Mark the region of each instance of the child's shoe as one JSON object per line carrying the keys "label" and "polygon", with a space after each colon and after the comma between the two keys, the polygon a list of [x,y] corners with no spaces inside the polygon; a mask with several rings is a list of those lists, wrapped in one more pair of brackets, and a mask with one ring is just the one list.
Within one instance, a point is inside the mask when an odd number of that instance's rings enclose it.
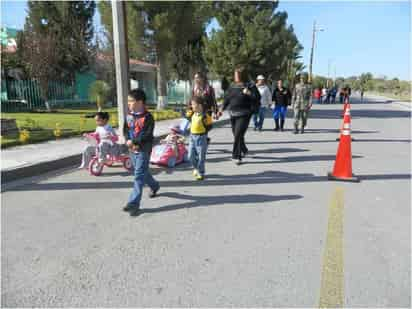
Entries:
{"label": "child's shoe", "polygon": [[196,180],[200,181],[204,180],[204,176],[199,174],[196,176]]}
{"label": "child's shoe", "polygon": [[193,172],[193,176],[197,177],[199,174],[196,168],[195,170],[194,168]]}

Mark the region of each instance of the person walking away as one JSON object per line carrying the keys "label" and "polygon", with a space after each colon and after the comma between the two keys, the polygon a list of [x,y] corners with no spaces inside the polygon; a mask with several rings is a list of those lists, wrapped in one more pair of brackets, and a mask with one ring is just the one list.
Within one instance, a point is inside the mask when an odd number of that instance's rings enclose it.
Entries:
{"label": "person walking away", "polygon": [[225,95],[227,90],[229,89],[230,85],[230,84],[226,77],[223,77],[221,81],[221,87],[223,91],[224,95]]}
{"label": "person walking away", "polygon": [[187,115],[191,122],[190,131],[189,156],[190,160],[194,169],[193,174],[196,178],[196,180],[203,180],[205,173],[205,165],[207,149],[207,133],[210,128],[212,124],[212,117],[205,110],[205,105],[203,97],[195,97],[197,96],[191,98],[192,111]]}
{"label": "person walking away", "polygon": [[331,103],[335,104],[336,102],[337,89],[335,85],[333,88],[332,86],[331,93],[331,97],[332,101]]}
{"label": "person walking away", "polygon": [[[285,119],[287,114],[287,108],[291,103],[291,93],[289,89],[283,86],[282,80],[278,80],[276,88],[273,93],[272,100],[274,102],[274,106],[273,115],[275,123],[274,131],[284,130]],[[280,123],[278,122],[280,118]]]}
{"label": "person walking away", "polygon": [[232,158],[238,166],[242,163],[242,157],[247,156],[248,150],[246,146],[244,137],[248,128],[251,116],[254,113],[259,110],[261,97],[259,92],[256,86],[247,82],[248,76],[246,70],[241,67],[235,69],[234,76],[234,83],[228,90],[225,99],[224,98],[223,110],[229,110],[232,131],[234,138],[232,154]]}
{"label": "person walking away", "polygon": [[330,104],[331,103],[332,89],[333,88],[327,88],[326,100],[326,104]]}
{"label": "person walking away", "polygon": [[345,89],[344,87],[340,89],[340,94],[339,92],[340,99],[340,103],[343,104],[345,96],[346,88]]}
{"label": "person walking away", "polygon": [[256,85],[260,95],[261,96],[260,105],[259,111],[253,115],[254,125],[254,130],[257,130],[262,131],[265,116],[267,107],[270,107],[272,100],[271,92],[268,86],[266,85],[265,78],[262,74],[257,77],[257,83]]}
{"label": "person walking away", "polygon": [[326,103],[327,94],[327,90],[326,87],[323,87],[322,90],[322,103]]}
{"label": "person walking away", "polygon": [[130,216],[137,216],[141,214],[140,206],[143,187],[146,183],[150,188],[149,198],[154,198],[160,188],[159,184],[152,176],[149,169],[150,154],[151,154],[154,136],[153,135],[155,123],[152,114],[147,110],[146,103],[146,96],[144,91],[140,89],[135,89],[130,91],[128,98],[128,102],[129,112],[126,119],[124,130],[124,134],[127,139],[126,143],[129,148],[134,170],[134,183],[132,192],[129,197],[128,203],[122,210],[130,212]]}
{"label": "person walking away", "polygon": [[318,104],[322,103],[321,102],[321,89],[319,88],[315,88],[314,93],[314,97],[317,101]]}
{"label": "person walking away", "polygon": [[308,114],[310,109],[312,105],[311,92],[311,85],[307,84],[303,75],[300,75],[300,83],[296,85],[293,96],[294,123],[294,134],[296,134],[300,131],[297,129],[299,128],[299,122],[301,122],[301,127],[300,132],[303,134],[304,133],[304,129],[307,123]]}
{"label": "person walking away", "polygon": [[360,93],[361,99],[361,103],[363,103],[364,94],[364,90],[365,89],[361,88]]}

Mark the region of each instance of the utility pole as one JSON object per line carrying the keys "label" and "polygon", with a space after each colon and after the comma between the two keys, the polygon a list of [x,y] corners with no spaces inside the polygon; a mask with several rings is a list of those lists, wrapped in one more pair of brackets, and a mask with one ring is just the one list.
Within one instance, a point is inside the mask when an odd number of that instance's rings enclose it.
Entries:
{"label": "utility pole", "polygon": [[112,0],[113,33],[114,52],[116,83],[117,102],[118,110],[118,120],[120,140],[125,142],[125,137],[123,133],[123,129],[128,109],[127,99],[130,86],[129,77],[129,60],[127,38],[126,32],[127,26],[126,20],[125,1],[120,1]]}
{"label": "utility pole", "polygon": [[309,72],[308,82],[311,83],[312,81],[312,70],[314,53],[315,41],[316,35],[315,35],[317,31],[324,31],[324,29],[320,28],[316,28],[316,19],[313,24],[312,40],[312,44],[310,57]]}
{"label": "utility pole", "polygon": [[332,61],[331,59],[328,59],[328,70],[327,83],[327,87],[331,86],[330,85],[330,81],[331,77],[330,79],[331,71],[330,73],[331,69],[331,65]]}

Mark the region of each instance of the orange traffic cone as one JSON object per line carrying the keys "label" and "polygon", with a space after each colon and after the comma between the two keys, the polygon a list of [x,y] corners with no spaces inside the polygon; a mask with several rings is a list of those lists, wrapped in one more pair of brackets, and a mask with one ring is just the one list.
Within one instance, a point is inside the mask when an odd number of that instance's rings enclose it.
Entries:
{"label": "orange traffic cone", "polygon": [[350,127],[351,123],[350,110],[350,104],[348,103],[345,109],[345,113],[344,117],[343,126],[341,131],[341,135],[333,171],[332,173],[328,173],[328,179],[331,180],[350,181],[355,182],[359,182],[359,178],[352,174],[352,164],[351,141],[351,134]]}
{"label": "orange traffic cone", "polygon": [[[342,117],[344,118],[347,107],[350,106],[348,98],[345,98],[343,112]],[[336,137],[336,141],[340,141],[340,140],[339,136],[337,139]],[[351,141],[355,141],[355,139],[351,137]]]}

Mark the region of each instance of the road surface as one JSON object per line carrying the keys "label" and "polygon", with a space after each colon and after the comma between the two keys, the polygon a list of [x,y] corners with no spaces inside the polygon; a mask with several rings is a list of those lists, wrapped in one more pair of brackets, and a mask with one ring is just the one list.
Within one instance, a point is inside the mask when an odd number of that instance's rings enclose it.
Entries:
{"label": "road surface", "polygon": [[250,154],[244,165],[236,166],[230,161],[231,133],[228,126],[211,131],[212,142],[207,159],[207,179],[203,182],[194,181],[189,165],[170,170],[156,168],[153,172],[162,185],[159,198],[151,200],[145,196],[142,203],[147,212],[134,219],[121,211],[131,190],[132,178],[121,168],[105,169],[102,177],[91,177],[85,171],[67,170],[28,180],[21,181],[3,187],[2,200],[2,306],[101,307],[151,306],[184,307],[265,307],[315,307],[319,306],[372,307],[410,307],[411,151],[410,112],[407,108],[381,101],[352,105],[352,133],[357,141],[352,143],[354,173],[360,176],[361,183],[343,183],[327,181],[326,173],[332,170],[337,148],[342,109],[341,104],[314,106],[305,135],[292,135],[292,118],[287,120],[287,132],[272,132],[273,120],[266,119],[264,132],[248,131],[247,138]]}

